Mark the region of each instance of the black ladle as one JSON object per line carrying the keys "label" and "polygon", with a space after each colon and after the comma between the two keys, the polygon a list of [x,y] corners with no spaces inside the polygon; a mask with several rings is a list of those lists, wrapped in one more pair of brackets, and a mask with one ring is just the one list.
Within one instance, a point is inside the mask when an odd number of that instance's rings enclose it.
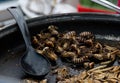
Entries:
{"label": "black ladle", "polygon": [[34,76],[40,77],[40,76],[42,77],[48,74],[51,68],[51,66],[49,62],[44,56],[37,53],[31,45],[30,37],[28,28],[25,20],[23,16],[23,14],[19,8],[15,7],[11,7],[7,9],[9,10],[8,11],[12,14],[16,21],[22,34],[26,47],[26,51],[24,55],[21,59],[21,65],[24,71],[28,74]]}

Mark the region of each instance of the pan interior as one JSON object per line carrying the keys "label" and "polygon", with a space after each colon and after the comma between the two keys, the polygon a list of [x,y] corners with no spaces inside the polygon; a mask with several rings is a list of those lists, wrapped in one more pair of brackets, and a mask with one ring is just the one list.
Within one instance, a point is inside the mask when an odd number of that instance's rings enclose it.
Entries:
{"label": "pan interior", "polygon": [[[109,20],[108,21],[104,19],[101,20],[97,19],[98,20],[92,19],[86,19],[86,17],[81,17],[77,16],[73,17],[66,16],[66,18],[64,17],[59,17],[47,19],[41,21],[39,20],[35,20],[31,22],[28,22],[28,24],[30,31],[31,37],[35,35],[41,31],[41,30],[45,29],[50,25],[55,25],[59,27],[59,31],[61,32],[74,30],[78,33],[82,32],[83,31],[89,31],[94,32],[92,33],[96,35],[97,40],[103,43],[105,43],[111,46],[118,46],[116,47],[120,48],[119,45],[120,47],[119,43],[120,39],[119,33],[120,35],[120,30],[119,25],[120,27],[120,22],[115,20],[117,18]],[[22,70],[19,63],[20,63],[20,59],[23,55],[25,51],[25,46],[23,41],[22,36],[19,31],[20,30],[14,28],[17,28],[15,24],[14,26],[10,27],[7,28],[9,29],[4,32],[4,33],[6,32],[10,34],[3,36],[5,37],[0,38],[0,71],[0,75],[5,76],[12,77],[18,79],[20,79],[21,83],[23,83],[22,80],[30,78],[26,76],[26,75]],[[55,83],[55,80],[53,75],[52,77],[49,73],[47,77],[46,75],[46,78],[49,78],[49,83]],[[74,71],[74,69],[71,69],[71,71],[74,75],[75,74],[79,72]],[[119,65],[116,61],[113,65]],[[66,65],[70,65],[68,64],[63,64]],[[13,29],[15,30],[12,31],[12,29]],[[83,19],[78,19],[81,18]],[[11,29],[11,32],[8,31],[10,31]],[[2,34],[1,32],[0,34]],[[65,20],[66,19],[68,20]]]}

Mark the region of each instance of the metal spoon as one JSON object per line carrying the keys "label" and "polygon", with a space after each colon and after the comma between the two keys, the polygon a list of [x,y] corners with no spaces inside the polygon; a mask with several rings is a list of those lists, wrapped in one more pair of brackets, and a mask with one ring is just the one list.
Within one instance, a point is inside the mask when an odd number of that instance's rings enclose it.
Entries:
{"label": "metal spoon", "polygon": [[106,0],[90,0],[92,1],[106,7],[115,11],[119,12],[120,14],[120,7],[117,6],[110,2]]}
{"label": "metal spoon", "polygon": [[51,66],[49,62],[44,56],[39,54],[35,51],[31,45],[30,37],[28,28],[26,22],[20,9],[16,7],[10,7],[12,8],[8,8],[9,12],[12,14],[16,21],[22,34],[23,38],[25,42],[26,47],[26,51],[24,55],[21,59],[21,65],[23,69],[27,74],[38,77],[38,76],[42,77],[46,75],[47,75],[51,68],[50,68]]}

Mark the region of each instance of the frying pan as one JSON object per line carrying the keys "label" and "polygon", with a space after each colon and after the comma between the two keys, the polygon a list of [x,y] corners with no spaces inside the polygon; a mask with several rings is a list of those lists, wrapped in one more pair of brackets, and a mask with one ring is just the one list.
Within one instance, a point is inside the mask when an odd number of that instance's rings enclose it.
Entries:
{"label": "frying pan", "polygon": [[[111,45],[114,45],[119,47],[118,43],[120,39],[120,15],[112,15],[100,14],[86,13],[82,13],[80,14],[65,14],[46,16],[40,17],[27,20],[27,22],[30,32],[31,36],[32,36],[38,33],[42,30],[46,28],[50,25],[55,25],[59,27],[59,30],[60,32],[74,30],[78,33],[82,31],[89,31],[93,32],[96,36],[97,39],[102,40],[107,43]],[[3,76],[11,77],[19,80],[23,83],[22,80],[26,79],[24,78],[29,78],[22,70],[19,64],[20,57],[22,56],[25,51],[25,47],[21,34],[18,29],[17,26],[17,24],[14,24],[10,26],[5,28],[0,31],[0,75]],[[55,81],[53,77],[48,74],[49,75],[44,78],[48,78],[49,83],[55,83]],[[116,62],[115,65],[118,65]]]}

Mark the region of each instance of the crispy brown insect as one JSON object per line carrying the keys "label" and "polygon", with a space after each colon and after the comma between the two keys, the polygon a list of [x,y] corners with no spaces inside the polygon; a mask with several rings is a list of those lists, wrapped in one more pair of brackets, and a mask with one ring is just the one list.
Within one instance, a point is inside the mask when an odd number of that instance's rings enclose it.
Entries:
{"label": "crispy brown insect", "polygon": [[92,33],[93,32],[83,31],[85,32],[81,32],[80,35],[79,33],[80,37],[84,37],[84,38],[88,39],[92,38],[93,40],[94,36]]}
{"label": "crispy brown insect", "polygon": [[83,43],[87,40],[85,39],[84,38],[79,36],[80,37],[76,37],[76,39],[77,39],[79,43]]}
{"label": "crispy brown insect", "polygon": [[83,56],[79,58],[75,57],[72,59],[72,62],[75,64],[79,64],[89,60],[89,56]]}
{"label": "crispy brown insect", "polygon": [[61,38],[62,39],[58,39],[57,43],[56,41],[56,46],[58,46],[62,47],[62,49],[66,50],[71,48],[69,48],[70,46],[71,41],[70,40]]}
{"label": "crispy brown insect", "polygon": [[68,58],[66,57],[70,58],[78,56],[75,54],[77,53],[67,51],[63,51],[61,54],[61,57]]}
{"label": "crispy brown insect", "polygon": [[36,52],[43,55],[43,50],[40,50],[36,49]]}
{"label": "crispy brown insect", "polygon": [[57,59],[57,55],[53,52],[55,51],[52,51],[49,47],[45,47],[43,50],[43,55],[45,55],[47,57],[51,60],[56,61]]}
{"label": "crispy brown insect", "polygon": [[64,50],[68,49],[70,44],[69,42],[65,42],[62,46]]}
{"label": "crispy brown insect", "polygon": [[52,25],[48,27],[49,32],[50,30],[51,35],[58,35],[59,34],[57,30],[58,28],[56,26]]}
{"label": "crispy brown insect", "polygon": [[[44,41],[43,43],[42,39],[40,40],[35,36],[33,36],[32,44],[34,48],[39,49],[41,50],[44,46]],[[40,43],[40,41],[41,41],[41,42]]]}
{"label": "crispy brown insect", "polygon": [[33,36],[33,40],[32,41],[34,45],[39,46],[39,41],[36,36]]}
{"label": "crispy brown insect", "polygon": [[77,44],[73,44],[69,47],[74,51],[75,51],[77,55],[79,55],[81,51],[80,50],[80,49]]}
{"label": "crispy brown insect", "polygon": [[118,52],[116,54],[120,59],[120,50],[118,49],[117,48]]}
{"label": "crispy brown insect", "polygon": [[51,37],[51,34],[49,33],[39,33],[41,34],[37,34],[36,37],[39,39],[47,39]]}
{"label": "crispy brown insect", "polygon": [[94,44],[93,39],[86,39],[82,37],[76,37],[76,39],[77,39],[79,43],[84,43],[82,44],[93,46],[93,42]]}
{"label": "crispy brown insect", "polygon": [[45,41],[45,46],[52,47],[54,47],[54,43],[52,41],[48,40]]}
{"label": "crispy brown insect", "polygon": [[107,65],[111,63],[113,61],[109,60],[107,61],[99,63],[102,65]]}
{"label": "crispy brown insect", "polygon": [[100,60],[104,60],[104,57],[103,56],[105,55],[101,54],[95,54],[92,56],[96,59]]}
{"label": "crispy brown insect", "polygon": [[99,60],[109,60],[114,61],[118,52],[119,52],[119,50],[115,50],[115,51],[107,53],[108,54],[94,54],[93,57]]}
{"label": "crispy brown insect", "polygon": [[99,54],[103,53],[103,46],[100,44],[102,43],[96,42],[93,44],[93,48],[91,49],[91,53],[94,54]]}
{"label": "crispy brown insect", "polygon": [[61,45],[64,50],[65,50],[69,49],[70,45],[70,40],[66,39],[62,39],[61,41]]}
{"label": "crispy brown insect", "polygon": [[95,47],[96,48],[102,50],[103,49],[102,45],[98,42],[96,42]]}
{"label": "crispy brown insect", "polygon": [[106,54],[108,55],[104,58],[111,59],[109,60],[114,61],[116,57],[118,52],[119,52],[119,50],[115,50],[112,52]]}
{"label": "crispy brown insect", "polygon": [[94,67],[94,62],[86,62],[82,65],[84,65],[84,68],[90,68],[90,69]]}
{"label": "crispy brown insect", "polygon": [[91,39],[87,39],[89,40],[84,41],[85,44],[91,46],[93,46],[93,40]]}
{"label": "crispy brown insect", "polygon": [[63,33],[63,38],[68,39],[75,39],[76,33],[75,31],[70,31],[68,32],[64,34]]}
{"label": "crispy brown insect", "polygon": [[104,49],[109,51],[110,52],[117,50],[117,48],[111,46],[105,45],[104,44]]}
{"label": "crispy brown insect", "polygon": [[61,67],[55,70],[54,71],[53,73],[57,74],[57,80],[59,81],[69,77],[69,71],[68,67],[64,66],[62,67]]}
{"label": "crispy brown insect", "polygon": [[56,46],[56,52],[61,53],[65,50],[61,47],[62,46],[57,45]]}
{"label": "crispy brown insect", "polygon": [[[39,80],[29,79],[24,79],[22,83],[48,83],[46,82],[40,82]],[[20,81],[19,83],[21,83]]]}
{"label": "crispy brown insect", "polygon": [[88,73],[90,73],[96,70],[100,70],[106,67],[108,65],[103,65],[96,67],[92,69],[88,70]]}
{"label": "crispy brown insect", "polygon": [[48,83],[47,80],[48,79],[44,79],[39,82],[37,83]]}
{"label": "crispy brown insect", "polygon": [[49,40],[55,43],[56,42],[56,38],[54,37],[50,37]]}

